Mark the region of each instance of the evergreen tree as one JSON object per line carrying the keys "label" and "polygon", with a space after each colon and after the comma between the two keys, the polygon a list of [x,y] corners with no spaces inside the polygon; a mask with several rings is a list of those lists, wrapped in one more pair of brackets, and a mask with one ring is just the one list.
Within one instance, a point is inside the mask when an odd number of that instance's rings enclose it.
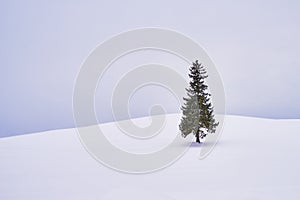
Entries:
{"label": "evergreen tree", "polygon": [[179,126],[182,136],[185,137],[191,133],[195,134],[196,142],[200,143],[200,139],[203,139],[209,133],[214,133],[219,123],[215,121],[213,111],[213,107],[210,98],[211,94],[208,93],[208,87],[205,83],[205,79],[208,77],[205,69],[203,65],[198,63],[197,59],[190,68],[189,76],[191,80],[189,83],[189,88],[186,89],[187,93],[187,97],[183,98],[185,102],[181,109],[183,113],[183,118],[182,116],[181,122]]}

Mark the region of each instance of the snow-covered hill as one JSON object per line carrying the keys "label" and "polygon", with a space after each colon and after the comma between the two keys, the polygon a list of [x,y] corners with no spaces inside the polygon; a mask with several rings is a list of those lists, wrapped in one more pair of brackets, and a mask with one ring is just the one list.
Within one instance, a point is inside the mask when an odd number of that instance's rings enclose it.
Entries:
{"label": "snow-covered hill", "polygon": [[[192,145],[186,153],[179,160],[169,167],[153,173],[135,175],[118,172],[106,167],[94,160],[81,144],[75,129],[58,130],[0,139],[0,199],[6,200],[13,199],[82,199],[86,200],[93,199],[102,199],[106,200],[119,199],[167,200],[206,199],[240,199],[300,199],[300,120],[273,120],[234,116],[226,116],[224,128],[220,140],[210,155],[203,160],[198,159],[201,146]],[[114,123],[100,125],[106,133],[111,132],[107,136],[109,140],[117,146],[128,151],[150,152],[164,145],[171,139],[176,131],[179,115],[169,115],[168,119],[175,126],[166,126],[163,133],[166,137],[157,136],[148,141],[131,142],[132,138],[127,138],[117,131]],[[137,122],[147,124],[147,118],[139,119]]]}

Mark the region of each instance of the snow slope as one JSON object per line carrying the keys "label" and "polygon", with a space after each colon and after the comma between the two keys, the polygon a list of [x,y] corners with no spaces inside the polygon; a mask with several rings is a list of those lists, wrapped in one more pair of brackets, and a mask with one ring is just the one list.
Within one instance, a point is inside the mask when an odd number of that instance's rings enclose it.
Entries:
{"label": "snow slope", "polygon": [[[212,153],[202,161],[198,159],[201,146],[192,145],[188,151],[176,162],[168,168],[152,173],[135,175],[118,172],[104,166],[92,158],[83,147],[80,142],[75,129],[56,130],[35,134],[5,138],[0,138],[0,199],[6,200],[13,199],[100,199],[108,200],[117,199],[131,200],[135,199],[152,200],[220,199],[300,199],[300,120],[273,120],[234,116],[226,116],[225,123],[221,138]],[[174,136],[167,134],[176,132],[177,126],[166,126],[163,132],[167,137],[152,138],[158,140],[154,143],[144,141],[142,145],[136,142],[129,143],[132,138],[127,139],[119,134],[113,122],[99,126],[111,133],[108,137],[115,145],[130,151],[150,152],[164,145],[163,142],[167,142]],[[172,124],[178,124],[179,115],[167,115],[168,122]],[[142,118],[138,122],[147,124],[147,118]]]}

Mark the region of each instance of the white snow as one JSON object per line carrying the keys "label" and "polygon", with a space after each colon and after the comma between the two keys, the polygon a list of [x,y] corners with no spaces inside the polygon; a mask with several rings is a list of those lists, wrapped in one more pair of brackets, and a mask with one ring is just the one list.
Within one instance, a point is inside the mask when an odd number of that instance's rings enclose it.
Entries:
{"label": "white snow", "polygon": [[[224,128],[220,140],[210,155],[203,160],[198,159],[201,147],[193,145],[179,160],[169,167],[154,173],[134,175],[119,172],[106,167],[94,160],[81,144],[75,129],[58,130],[0,139],[0,200],[21,199],[82,199],[86,200],[93,199],[101,199],[108,200],[117,199],[130,200],[141,199],[145,200],[149,199],[154,200],[220,199],[224,200],[229,199],[290,199],[300,199],[300,143],[300,120],[274,120],[234,116],[226,116]],[[137,142],[130,143],[131,138],[122,136],[113,123],[99,125],[108,132],[112,132],[106,136],[117,146],[130,151],[150,152],[159,147],[163,147],[163,142],[168,142],[177,130],[179,115],[168,115],[168,122],[162,133],[169,136],[150,138],[155,143],[144,141],[143,145]],[[139,120],[144,122],[145,118]]]}

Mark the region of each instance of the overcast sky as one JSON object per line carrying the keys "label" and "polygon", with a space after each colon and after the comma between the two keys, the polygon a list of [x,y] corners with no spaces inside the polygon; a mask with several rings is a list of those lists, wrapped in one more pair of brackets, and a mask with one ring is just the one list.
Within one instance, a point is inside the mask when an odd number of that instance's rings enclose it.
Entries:
{"label": "overcast sky", "polygon": [[[69,127],[73,127],[72,102],[72,95],[74,83],[82,63],[93,49],[102,42],[114,35],[127,30],[144,27],[160,27],[178,31],[192,38],[203,47],[214,62],[223,80],[226,94],[226,109],[228,114],[275,118],[300,118],[300,96],[299,87],[300,61],[299,57],[300,47],[300,1],[197,1],[165,1],[153,0],[151,1],[70,1],[5,1],[0,1],[0,61],[1,65],[0,82],[0,137],[25,133]],[[145,92],[136,93],[136,100],[145,98],[145,101],[131,105],[133,117],[143,116],[147,114],[149,105],[159,102],[166,105],[167,112],[173,112],[179,110],[173,97],[161,88],[145,88]],[[112,121],[112,116],[106,104],[96,104],[97,109],[101,110],[101,121]],[[96,97],[108,103],[105,99],[112,87],[107,80],[108,87],[96,92]],[[147,59],[153,58],[167,61],[168,55],[161,55],[157,56],[157,52],[149,52]],[[123,65],[119,62],[106,80],[113,79],[114,73]],[[160,98],[148,98],[147,93],[152,94],[156,92]],[[178,60],[177,65],[182,64]],[[169,62],[175,63],[173,59]]]}

